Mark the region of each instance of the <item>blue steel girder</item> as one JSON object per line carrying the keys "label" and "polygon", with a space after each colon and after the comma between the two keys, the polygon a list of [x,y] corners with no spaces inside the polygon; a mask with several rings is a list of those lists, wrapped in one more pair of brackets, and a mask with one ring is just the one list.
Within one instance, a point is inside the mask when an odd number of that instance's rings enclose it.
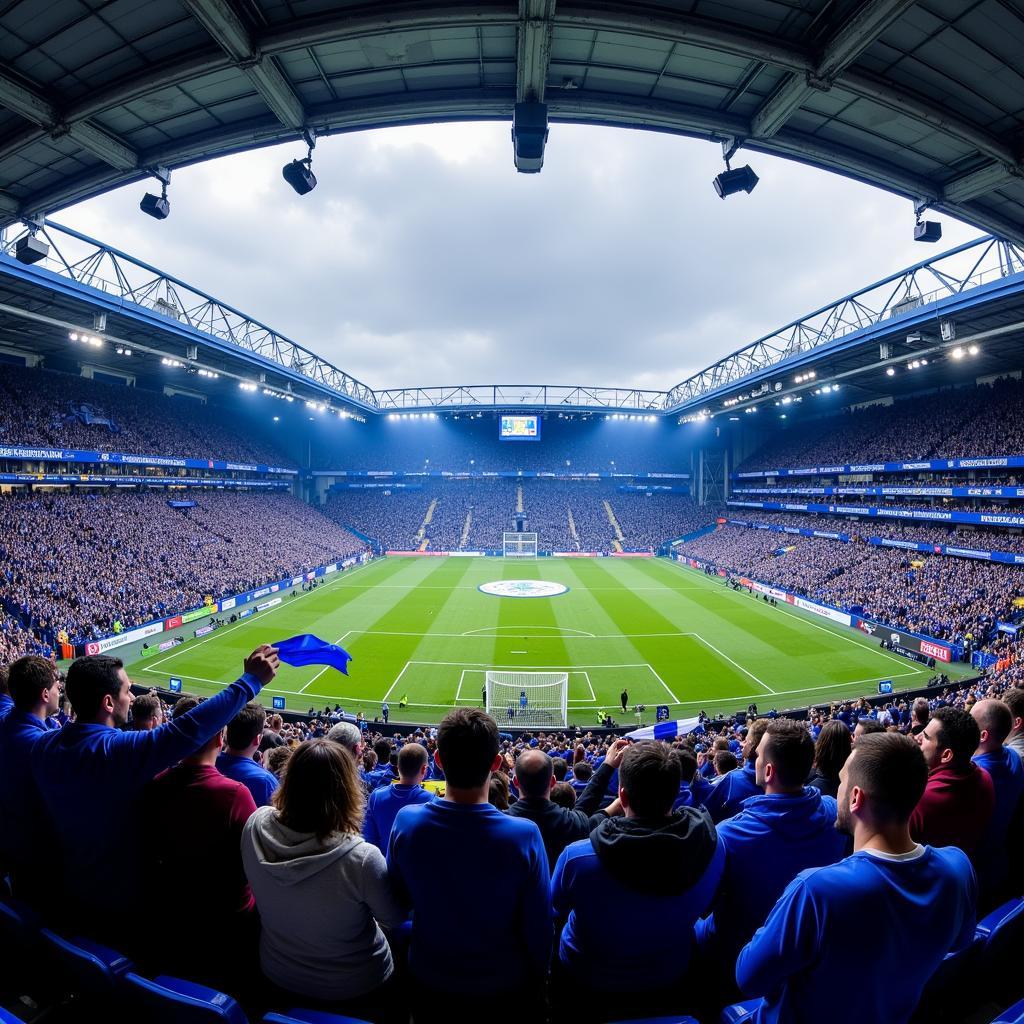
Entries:
{"label": "blue steel girder", "polygon": [[857,331],[864,331],[888,319],[1001,278],[1024,271],[1024,248],[990,236],[985,236],[892,275],[838,300],[746,346],[676,385],[669,391],[665,412],[670,415],[688,410],[722,387],[768,372],[792,357],[826,347]]}
{"label": "blue steel girder", "polygon": [[[339,399],[368,411],[377,412],[377,399],[372,389],[293,341],[204,292],[118,250],[54,222],[47,221],[36,231],[51,246],[51,254],[36,267],[69,280],[82,289],[93,289],[122,303],[130,303],[149,318],[155,315],[191,329],[201,343],[204,336],[234,347],[288,373],[306,378],[323,390],[333,391]],[[17,240],[27,232],[4,239],[0,251],[11,257]],[[79,297],[88,300],[88,293],[82,290]],[[121,311],[133,312],[122,304]]]}

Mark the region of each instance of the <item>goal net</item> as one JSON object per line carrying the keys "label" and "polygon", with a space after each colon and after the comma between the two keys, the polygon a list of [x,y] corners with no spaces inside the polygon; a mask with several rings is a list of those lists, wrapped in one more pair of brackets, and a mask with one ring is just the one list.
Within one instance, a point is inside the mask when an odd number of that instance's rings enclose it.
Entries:
{"label": "goal net", "polygon": [[565,728],[567,723],[568,672],[532,672],[487,670],[485,679],[487,711],[500,727],[513,728]]}
{"label": "goal net", "polygon": [[511,532],[503,532],[503,555],[507,558],[533,559],[537,558],[537,533]]}

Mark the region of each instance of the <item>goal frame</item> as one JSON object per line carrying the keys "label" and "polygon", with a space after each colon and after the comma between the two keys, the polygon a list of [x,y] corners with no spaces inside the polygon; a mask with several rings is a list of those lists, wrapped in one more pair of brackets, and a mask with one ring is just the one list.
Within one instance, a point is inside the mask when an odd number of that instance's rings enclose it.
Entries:
{"label": "goal frame", "polygon": [[504,558],[523,559],[536,559],[538,555],[538,534],[534,532],[503,532],[502,539],[502,554]]}
{"label": "goal frame", "polygon": [[[503,728],[564,729],[568,727],[568,670],[542,671],[496,670],[487,669],[485,673],[485,704],[487,713]],[[543,689],[548,700],[536,699]],[[525,707],[521,702],[523,693],[527,694]],[[497,685],[504,689],[497,693]]]}

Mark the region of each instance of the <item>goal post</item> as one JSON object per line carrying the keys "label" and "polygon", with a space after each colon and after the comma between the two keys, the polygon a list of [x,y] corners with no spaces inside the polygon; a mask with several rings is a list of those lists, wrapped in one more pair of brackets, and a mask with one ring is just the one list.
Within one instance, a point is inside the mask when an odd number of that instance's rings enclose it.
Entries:
{"label": "goal post", "polygon": [[507,558],[536,559],[538,555],[537,546],[538,536],[536,532],[529,533],[523,532],[503,532],[503,556]]}
{"label": "goal post", "polygon": [[485,676],[486,710],[501,728],[566,728],[567,721],[568,672],[487,671]]}

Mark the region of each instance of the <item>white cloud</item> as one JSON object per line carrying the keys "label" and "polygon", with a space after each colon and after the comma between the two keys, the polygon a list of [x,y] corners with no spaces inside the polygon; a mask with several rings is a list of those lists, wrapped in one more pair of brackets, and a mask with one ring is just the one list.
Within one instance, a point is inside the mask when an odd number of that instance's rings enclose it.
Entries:
{"label": "white cloud", "polygon": [[[553,125],[543,173],[519,176],[513,170],[508,125],[475,123],[390,129],[319,140],[313,160],[320,186],[306,197],[296,197],[280,177],[283,163],[305,153],[298,143],[236,156],[174,172],[169,220],[155,223],[136,209],[145,186],[132,186],[62,213],[60,220],[174,274],[273,327],[376,388],[436,384],[524,382],[663,388],[789,321],[937,251],[912,242],[913,213],[908,201],[805,166],[741,151],[762,179],[754,193],[719,201],[710,182],[722,167],[717,146],[654,133]],[[944,246],[968,240],[979,232],[944,217]]]}

